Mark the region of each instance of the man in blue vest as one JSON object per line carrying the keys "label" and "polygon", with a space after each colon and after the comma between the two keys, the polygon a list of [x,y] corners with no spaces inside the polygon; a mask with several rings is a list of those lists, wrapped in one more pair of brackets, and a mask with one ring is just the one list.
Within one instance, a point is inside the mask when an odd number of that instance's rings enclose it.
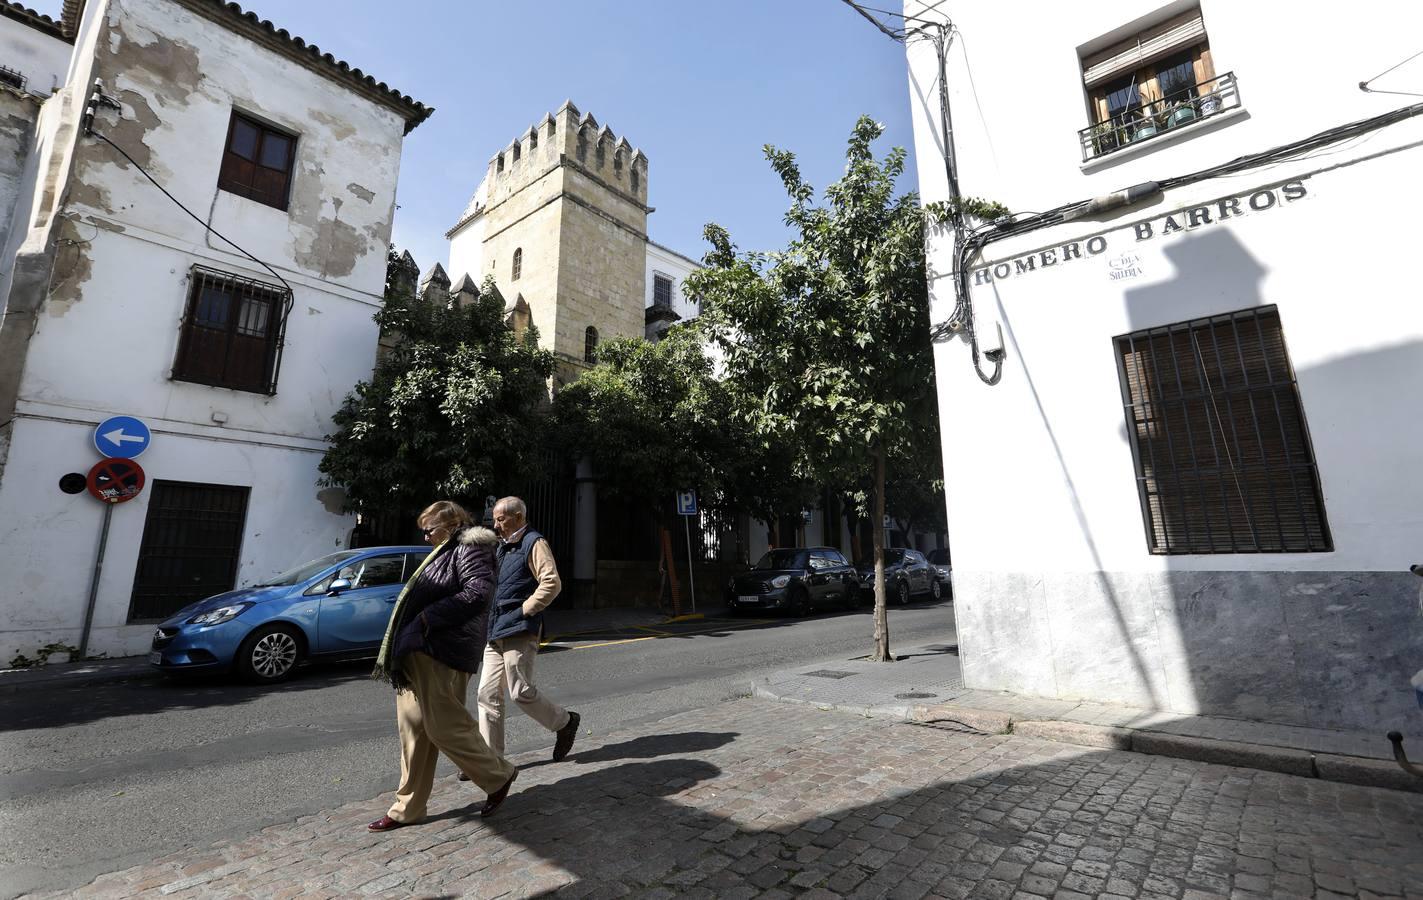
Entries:
{"label": "man in blue vest", "polygon": [[564,759],[572,747],[580,721],[578,713],[565,710],[538,690],[533,681],[533,668],[543,630],[543,612],[561,590],[561,583],[548,541],[526,524],[526,504],[518,497],[504,497],[493,508],[493,524],[502,541],[496,551],[497,580],[477,695],[479,727],[486,744],[502,755],[505,742],[504,701],[505,690],[525,713],[557,736],[552,757],[555,763]]}

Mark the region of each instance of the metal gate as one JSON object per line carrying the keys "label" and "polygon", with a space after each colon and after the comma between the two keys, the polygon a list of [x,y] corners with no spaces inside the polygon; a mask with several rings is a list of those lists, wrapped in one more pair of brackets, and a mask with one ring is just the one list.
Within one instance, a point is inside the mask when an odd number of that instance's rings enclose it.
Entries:
{"label": "metal gate", "polygon": [[525,501],[527,509],[527,521],[532,528],[544,535],[549,542],[560,572],[568,576],[574,571],[574,559],[576,516],[576,484],[571,467],[551,454],[544,454],[542,475],[525,482],[515,494]]}
{"label": "metal gate", "polygon": [[235,580],[250,488],[159,480],[153,483],[133,586],[128,621],[162,620],[192,602],[232,589]]}

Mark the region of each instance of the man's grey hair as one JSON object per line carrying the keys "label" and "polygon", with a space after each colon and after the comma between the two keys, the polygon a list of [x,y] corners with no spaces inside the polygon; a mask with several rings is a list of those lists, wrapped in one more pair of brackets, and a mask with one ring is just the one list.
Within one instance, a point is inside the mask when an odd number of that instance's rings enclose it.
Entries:
{"label": "man's grey hair", "polygon": [[527,508],[525,502],[520,498],[516,496],[508,496],[498,500],[495,505],[496,510],[501,509],[509,516],[516,517],[522,520],[527,518]]}

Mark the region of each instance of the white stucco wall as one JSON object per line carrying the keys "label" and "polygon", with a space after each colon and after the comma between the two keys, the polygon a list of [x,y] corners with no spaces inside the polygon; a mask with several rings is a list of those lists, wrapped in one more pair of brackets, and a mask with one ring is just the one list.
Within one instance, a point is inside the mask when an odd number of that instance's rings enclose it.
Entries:
{"label": "white stucco wall", "polygon": [[72,45],[64,40],[42,32],[14,19],[0,16],[0,65],[20,72],[27,80],[25,90],[40,95],[50,95],[65,79],[65,73],[69,67]]}
{"label": "white stucco wall", "polygon": [[654,275],[660,275],[670,278],[673,283],[673,310],[685,321],[695,318],[701,313],[699,307],[687,299],[683,290],[683,282],[687,275],[701,268],[697,263],[678,253],[649,240],[647,247],[645,307],[652,307],[654,300]]}
{"label": "white stucco wall", "polygon": [[[81,137],[59,221],[60,238],[50,290],[30,345],[0,497],[0,566],[19,587],[0,596],[0,658],[56,640],[76,642],[100,513],[96,500],[59,493],[55,482],[67,471],[86,471],[98,459],[88,439],[94,424],[110,413],[139,416],[155,430],[152,448],[140,460],[150,478],[250,486],[239,580],[267,573],[341,545],[354,522],[340,513],[340,492],[318,490],[317,469],[332,414],[357,381],[369,376],[378,337],[373,315],[382,290],[404,122],[397,113],[167,0],[126,0],[121,6],[91,2],[86,21],[96,32],[97,75],[124,104],[123,116],[102,112],[95,127],[141,161],[164,186],[217,229],[275,268],[295,290],[275,396],[170,380],[193,263],[275,284],[273,275],[207,233],[105,144]],[[289,211],[278,210],[216,189],[222,150],[234,107],[298,134]],[[147,495],[116,509],[97,607],[92,650],[116,654],[142,651],[152,626],[125,624]],[[55,541],[55,528],[75,541]]]}
{"label": "white stucco wall", "polygon": [[[986,387],[973,372],[966,341],[958,337],[936,348],[944,451],[965,677],[971,686],[1334,726],[1415,728],[1405,675],[1423,665],[1423,626],[1406,569],[1423,547],[1423,484],[1414,475],[1423,441],[1423,421],[1405,412],[1423,389],[1423,327],[1403,274],[1414,251],[1408,220],[1423,194],[1416,181],[1423,127],[1414,120],[1292,162],[1192,184],[1105,219],[1079,221],[993,243],[975,268],[1037,253],[1035,271],[982,282],[972,288],[978,335],[987,350],[1001,324],[1008,352],[1000,385]],[[1216,70],[1237,74],[1243,110],[1142,145],[1139,153],[1083,166],[1076,133],[1088,123],[1076,48],[1158,10],[1155,4],[1116,0],[1084,7],[1037,3],[1029,11],[966,3],[946,5],[969,53],[951,52],[948,78],[962,191],[1037,211],[1202,168],[1404,105],[1408,98],[1363,94],[1357,82],[1410,55],[1423,10],[1365,1],[1346,16],[1290,16],[1267,4],[1201,3]],[[1316,457],[1334,549],[1329,553],[1154,556],[1147,552],[1112,338],[1126,332],[1269,304],[1278,306]],[[938,142],[936,63],[928,42],[911,46],[909,79],[921,189],[927,201],[947,196]],[[1213,220],[1163,235],[1167,215],[1206,205]],[[1301,47],[1332,47],[1312,64],[1307,100],[1294,77]],[[953,307],[951,281],[932,281],[934,320],[946,319]],[[947,274],[954,262],[948,238],[931,243],[931,268]],[[1095,237],[1103,252],[1063,262],[1061,246]],[[1244,214],[1218,222],[1220,199],[1239,197]],[[1032,85],[1032,115],[1023,115],[1024,85]],[[1141,222],[1152,223],[1153,237],[1137,240]],[[1055,249],[1056,264],[1044,268],[1042,251]]]}

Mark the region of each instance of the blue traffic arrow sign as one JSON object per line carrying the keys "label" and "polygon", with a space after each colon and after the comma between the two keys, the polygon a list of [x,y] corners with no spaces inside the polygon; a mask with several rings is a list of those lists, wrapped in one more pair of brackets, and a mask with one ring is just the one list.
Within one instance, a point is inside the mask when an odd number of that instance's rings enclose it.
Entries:
{"label": "blue traffic arrow sign", "polygon": [[130,416],[114,416],[102,421],[95,429],[93,437],[94,446],[101,456],[108,458],[120,458],[129,459],[137,457],[147,449],[151,441],[151,434],[148,426],[138,419]]}

